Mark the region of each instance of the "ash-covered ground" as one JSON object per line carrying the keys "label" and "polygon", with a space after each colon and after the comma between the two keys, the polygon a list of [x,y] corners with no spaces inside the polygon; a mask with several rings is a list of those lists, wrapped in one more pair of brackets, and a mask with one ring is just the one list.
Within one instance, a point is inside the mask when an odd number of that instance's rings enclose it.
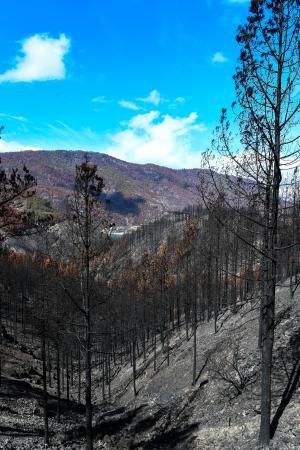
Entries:
{"label": "ash-covered ground", "polygon": [[[94,370],[94,440],[96,449],[118,450],[123,449],[175,449],[179,450],[256,449],[260,416],[260,354],[258,348],[258,327],[259,303],[253,300],[241,307],[238,313],[224,312],[218,319],[218,330],[215,334],[213,321],[199,324],[197,331],[197,383],[192,386],[193,346],[193,335],[187,341],[184,327],[173,334],[170,340],[170,363],[168,367],[166,352],[160,347],[157,356],[157,368],[154,372],[154,354],[148,353],[145,362],[142,354],[137,361],[137,397],[133,394],[132,369],[130,362],[115,370],[111,387],[111,399],[103,401],[101,372]],[[2,380],[0,390],[0,449],[43,449],[43,417],[41,379],[41,362],[37,343],[14,343],[3,340],[1,345],[2,361]],[[299,369],[300,335],[300,295],[296,293],[292,304],[289,298],[288,287],[280,287],[277,292],[277,318],[273,373],[273,416],[277,413],[290,379]],[[50,417],[49,421],[51,449],[84,449],[84,408],[77,403],[77,391],[76,380],[70,388],[70,401],[63,400],[61,423],[56,422],[55,377],[49,392]],[[299,376],[297,386],[283,410],[270,448],[278,450],[291,449],[300,449],[300,415]]]}

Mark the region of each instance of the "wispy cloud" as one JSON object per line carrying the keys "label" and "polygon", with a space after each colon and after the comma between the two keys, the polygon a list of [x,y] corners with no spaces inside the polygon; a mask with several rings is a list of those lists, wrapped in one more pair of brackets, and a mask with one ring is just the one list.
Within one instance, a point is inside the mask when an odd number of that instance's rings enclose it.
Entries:
{"label": "wispy cloud", "polygon": [[122,101],[119,101],[119,106],[123,107],[121,108],[129,109],[135,111],[139,110],[141,108],[138,105],[131,101],[124,100],[120,100]]}
{"label": "wispy cloud", "polygon": [[228,60],[228,58],[224,56],[221,52],[217,52],[213,55],[212,60],[212,62],[215,63],[226,63]]}
{"label": "wispy cloud", "polygon": [[67,140],[72,140],[80,142],[81,138],[82,138],[82,134],[81,130],[78,130],[73,128],[64,122],[60,120],[57,120],[53,123],[55,124],[49,123],[45,125],[54,133],[54,135]]}
{"label": "wispy cloud", "polygon": [[66,75],[66,70],[64,60],[65,55],[68,53],[70,46],[70,39],[65,34],[61,34],[58,38],[51,37],[47,34],[35,34],[21,42],[20,54],[15,59],[15,66],[0,75],[0,83],[7,82],[31,82],[36,81],[59,80],[64,79]]}
{"label": "wispy cloud", "polygon": [[141,97],[137,98],[137,101],[152,104],[155,106],[157,106],[161,103],[162,99],[160,94],[158,90],[155,89],[150,92],[150,94],[146,97]]}
{"label": "wispy cloud", "polygon": [[184,117],[174,117],[170,115],[161,115],[159,111],[154,110],[147,113],[133,116],[124,129],[111,136],[111,145],[107,148],[102,149],[107,153],[124,160],[140,163],[154,163],[178,168],[187,167],[199,167],[200,161],[200,152],[193,153],[191,140],[193,133],[203,133],[206,129],[204,124],[199,122],[197,113],[193,112]]}
{"label": "wispy cloud", "polygon": [[93,97],[91,101],[94,103],[105,104],[110,103],[110,101],[106,96],[102,95],[103,96],[99,96]]}
{"label": "wispy cloud", "polygon": [[186,102],[186,99],[183,97],[177,97],[172,101],[166,102],[169,103],[168,106],[169,109],[173,110],[177,109]]}
{"label": "wispy cloud", "polygon": [[17,121],[22,122],[28,122],[28,119],[23,116],[17,116],[9,114],[4,113],[0,113],[0,117],[3,117],[8,119]]}
{"label": "wispy cloud", "polygon": [[162,104],[169,104],[170,109],[174,109],[181,104],[185,103],[185,98],[181,96],[177,97],[173,100],[167,98],[163,98],[160,93],[157,89],[153,89],[148,96],[144,97],[138,97],[133,100],[127,100],[123,99],[118,101],[116,101],[109,99],[104,95],[94,97],[91,99],[92,103],[99,104],[117,103],[120,107],[134,111],[146,110],[148,105],[148,108],[154,106],[158,106]]}
{"label": "wispy cloud", "polygon": [[46,148],[60,148],[71,149],[78,148],[86,150],[94,150],[99,147],[99,143],[104,138],[98,132],[89,127],[74,128],[67,123],[61,120],[56,120],[52,123],[45,123],[44,126],[46,127],[45,134],[47,136],[46,143]]}

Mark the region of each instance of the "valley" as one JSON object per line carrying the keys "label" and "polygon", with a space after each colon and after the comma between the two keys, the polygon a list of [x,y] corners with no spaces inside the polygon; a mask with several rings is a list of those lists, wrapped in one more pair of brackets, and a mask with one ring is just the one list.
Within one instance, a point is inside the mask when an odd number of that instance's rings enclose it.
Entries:
{"label": "valley", "polygon": [[300,441],[300,7],[300,0],[151,0],[121,0],[76,2],[48,0],[42,2],[10,0],[1,4],[0,125],[0,450],[300,450]]}

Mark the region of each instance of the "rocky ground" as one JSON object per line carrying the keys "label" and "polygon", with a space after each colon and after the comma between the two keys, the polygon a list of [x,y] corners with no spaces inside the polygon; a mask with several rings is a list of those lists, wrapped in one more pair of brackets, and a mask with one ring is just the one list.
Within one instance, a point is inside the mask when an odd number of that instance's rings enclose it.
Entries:
{"label": "rocky ground", "polygon": [[[192,387],[192,338],[186,342],[184,329],[171,339],[170,367],[167,363],[166,354],[159,350],[157,372],[153,367],[153,355],[149,354],[146,363],[140,357],[138,364],[137,397],[133,396],[132,369],[129,363],[119,371],[113,379],[111,402],[103,402],[101,395],[101,375],[95,372],[94,414],[95,448],[111,450],[128,449],[175,449],[179,450],[242,449],[256,449],[260,414],[259,395],[259,353],[257,349],[258,329],[258,304],[254,301],[242,307],[236,315],[226,311],[219,317],[217,334],[212,322],[200,324],[197,331],[197,362],[198,378],[196,384]],[[5,351],[10,350],[0,389],[0,449],[43,449],[43,422],[39,381],[39,360],[11,342],[5,346]],[[287,287],[280,287],[277,293],[277,313],[276,342],[274,354],[273,399],[273,415],[277,410],[290,376],[299,365],[300,335],[300,308],[299,295],[295,297],[294,302],[290,302]],[[63,419],[59,425],[54,417],[49,418],[51,449],[84,449],[84,415],[75,406],[74,402],[66,403],[63,408]],[[300,449],[300,419],[299,382],[298,387],[284,410],[270,448],[274,450]],[[27,373],[30,366],[31,374]]]}

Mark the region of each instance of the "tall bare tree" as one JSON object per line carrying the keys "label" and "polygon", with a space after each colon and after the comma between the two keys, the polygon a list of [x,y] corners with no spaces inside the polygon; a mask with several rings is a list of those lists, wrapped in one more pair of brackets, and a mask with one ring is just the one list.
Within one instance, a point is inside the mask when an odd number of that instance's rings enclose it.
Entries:
{"label": "tall bare tree", "polygon": [[85,388],[87,449],[91,450],[93,446],[92,427],[92,367],[93,327],[94,323],[93,314],[96,307],[95,302],[100,301],[96,286],[96,277],[101,265],[103,255],[108,247],[109,237],[105,220],[99,204],[99,198],[104,186],[103,179],[97,174],[97,166],[89,162],[87,157],[82,164],[76,166],[74,192],[68,203],[69,213],[67,230],[71,244],[69,256],[74,265],[74,270],[78,275],[79,286],[78,293],[74,293],[74,289],[65,288],[65,291],[77,309],[82,324],[83,336],[80,331],[78,335],[85,360]]}
{"label": "tall bare tree", "polygon": [[[203,199],[210,208],[218,202],[233,211],[237,217],[241,215],[259,231],[261,239],[255,238],[255,233],[251,233],[251,239],[245,238],[237,227],[230,227],[232,231],[255,251],[262,268],[262,285],[260,327],[261,367],[261,419],[259,439],[261,446],[268,447],[270,439],[272,356],[273,352],[275,316],[275,294],[278,266],[280,252],[300,243],[293,242],[283,248],[278,241],[278,228],[281,188],[284,174],[292,170],[299,162],[300,62],[300,3],[295,0],[252,0],[249,15],[244,26],[239,27],[236,40],[241,47],[239,65],[234,76],[236,88],[237,101],[233,106],[239,129],[238,138],[231,132],[225,109],[223,110],[220,125],[216,131],[216,137],[207,161],[216,149],[221,153],[225,171],[227,175],[225,181],[217,177],[210,164],[210,181],[203,180],[201,193],[206,189]],[[226,222],[219,217],[215,206],[215,213],[221,223],[226,226]],[[251,209],[251,216],[245,210],[245,206]]]}

